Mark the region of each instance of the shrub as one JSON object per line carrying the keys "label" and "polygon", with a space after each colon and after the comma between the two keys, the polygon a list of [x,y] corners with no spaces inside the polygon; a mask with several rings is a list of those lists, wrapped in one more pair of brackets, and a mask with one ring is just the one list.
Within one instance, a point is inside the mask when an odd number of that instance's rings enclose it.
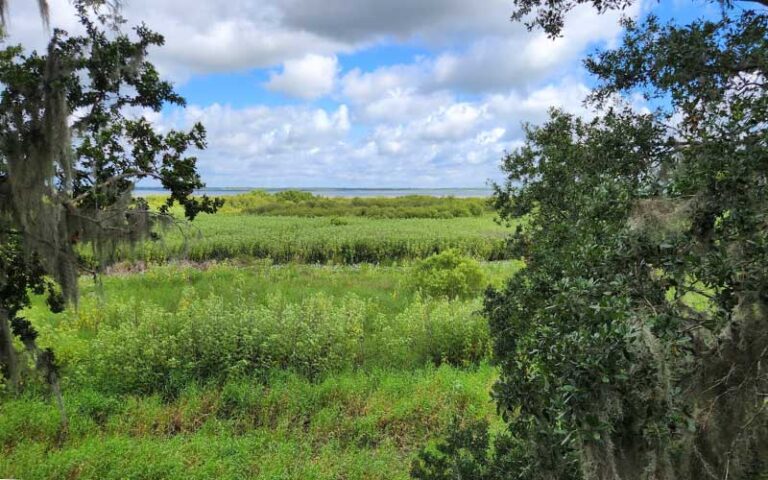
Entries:
{"label": "shrub", "polygon": [[78,393],[70,404],[70,408],[74,407],[73,411],[90,418],[97,423],[102,424],[112,415],[121,410],[122,406],[118,399],[90,389],[85,389]]}
{"label": "shrub", "polygon": [[432,296],[444,296],[450,298],[468,298],[477,294],[483,289],[485,278],[478,262],[470,257],[464,256],[454,249],[449,249],[437,254],[433,255],[417,263],[414,269],[412,280],[413,286],[423,293]]}
{"label": "shrub", "polygon": [[522,471],[526,464],[508,462],[511,453],[521,455],[521,447],[515,439],[507,434],[501,434],[492,439],[489,424],[485,419],[468,419],[463,422],[461,418],[455,417],[448,429],[447,436],[431,448],[423,448],[411,464],[411,477],[417,480],[449,480],[457,478],[471,478],[475,480],[501,480],[510,478],[508,471]]}
{"label": "shrub", "polygon": [[343,218],[339,217],[332,217],[330,220],[330,224],[334,226],[344,226],[349,225],[349,221]]}
{"label": "shrub", "polygon": [[[148,305],[135,308],[131,319],[117,324],[105,322],[91,341],[92,351],[80,352],[81,358],[67,358],[67,372],[73,374],[74,383],[113,393],[160,393],[167,397],[175,397],[186,385],[201,382],[264,376],[275,370],[294,372],[312,380],[322,379],[327,374],[359,368],[411,368],[443,363],[462,365],[479,362],[487,357],[490,344],[487,323],[478,313],[479,301],[417,300],[399,315],[374,314],[366,301],[352,295],[333,302],[326,295],[316,294],[295,305],[279,297],[270,298],[265,305],[231,304],[216,296],[181,303],[176,313]],[[233,385],[226,398],[232,410],[240,410],[251,400],[242,398]],[[91,402],[99,412],[103,406],[97,402]]]}
{"label": "shrub", "polygon": [[302,191],[296,190],[286,190],[274,194],[274,196],[277,200],[297,203],[316,199],[315,195],[309,192]]}

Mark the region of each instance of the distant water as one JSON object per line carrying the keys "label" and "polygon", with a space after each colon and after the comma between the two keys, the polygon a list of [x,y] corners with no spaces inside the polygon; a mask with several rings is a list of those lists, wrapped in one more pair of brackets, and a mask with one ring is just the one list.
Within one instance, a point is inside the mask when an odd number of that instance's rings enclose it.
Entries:
{"label": "distant water", "polygon": [[[451,196],[458,197],[486,197],[491,195],[492,191],[488,188],[364,188],[255,188],[241,187],[221,188],[211,187],[194,192],[199,195],[205,194],[209,196],[225,196],[241,194],[257,189],[272,193],[288,190],[297,190],[311,193],[318,196],[331,197],[396,197],[410,195],[419,195],[439,197]],[[166,193],[162,188],[136,188],[134,193],[138,196]]]}

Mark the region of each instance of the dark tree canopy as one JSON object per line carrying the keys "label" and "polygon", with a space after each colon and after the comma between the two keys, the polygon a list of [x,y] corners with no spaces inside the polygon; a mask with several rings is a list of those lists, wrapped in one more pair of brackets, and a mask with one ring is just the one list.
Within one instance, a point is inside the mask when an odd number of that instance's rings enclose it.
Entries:
{"label": "dark tree canopy", "polygon": [[[502,166],[508,181],[496,188],[495,203],[502,219],[525,215],[530,220],[517,230],[510,244],[526,260],[526,268],[486,298],[485,310],[495,342],[494,357],[502,373],[492,392],[510,432],[496,440],[496,447],[479,456],[475,440],[460,445],[455,439],[484,439],[480,433],[453,434],[438,457],[424,452],[413,470],[418,478],[437,478],[465,467],[469,455],[475,468],[472,478],[653,480],[657,479],[760,479],[768,470],[768,214],[768,11],[762,7],[731,9],[726,5],[721,19],[684,25],[662,24],[653,16],[641,23],[627,22],[622,46],[590,57],[585,63],[599,84],[590,97],[599,114],[588,120],[555,109],[544,125],[527,127],[525,146],[505,157]],[[640,92],[661,107],[646,115],[616,104],[616,97]]]}
{"label": "dark tree canopy", "polygon": [[[139,113],[144,109],[158,111],[166,104],[183,105],[184,100],[174,92],[170,83],[161,80],[155,67],[146,59],[149,47],[163,45],[163,37],[141,24],[130,33],[121,32],[122,19],[104,1],[80,0],[74,2],[86,34],[77,37],[56,29],[45,54],[26,53],[22,46],[9,46],[0,52],[0,201],[0,359],[4,372],[17,384],[19,374],[9,336],[9,327],[32,351],[36,334],[30,323],[16,314],[29,303],[28,292],[49,291],[52,305],[59,309],[64,302],[77,299],[77,275],[86,266],[79,255],[87,246],[93,250],[96,259],[106,262],[117,244],[134,242],[151,234],[155,221],[163,218],[174,202],[182,205],[189,220],[201,212],[214,212],[221,202],[216,199],[191,197],[194,190],[203,186],[190,150],[205,148],[205,130],[199,123],[188,131],[159,132]],[[131,196],[135,182],[148,178],[156,179],[171,193],[161,212],[150,212],[145,201]],[[36,352],[38,362],[51,352]]]}

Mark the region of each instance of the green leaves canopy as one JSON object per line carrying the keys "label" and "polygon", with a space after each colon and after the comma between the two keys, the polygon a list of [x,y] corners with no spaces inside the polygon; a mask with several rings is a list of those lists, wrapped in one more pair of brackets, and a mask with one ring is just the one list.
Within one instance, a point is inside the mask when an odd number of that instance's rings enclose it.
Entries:
{"label": "green leaves canopy", "polygon": [[[758,478],[768,470],[768,376],[763,365],[768,354],[768,127],[766,76],[768,69],[768,16],[764,10],[733,10],[724,1],[724,15],[719,21],[697,21],[687,26],[665,25],[651,17],[641,24],[625,20],[626,34],[621,47],[588,58],[585,65],[598,79],[590,99],[600,110],[590,121],[554,109],[545,125],[526,128],[526,145],[502,160],[507,182],[497,187],[494,202],[502,220],[527,215],[528,222],[520,224],[510,244],[528,265],[501,290],[488,293],[485,305],[495,343],[494,357],[502,373],[492,392],[510,430],[490,444],[480,425],[456,430],[435,452],[423,451],[412,470],[417,478],[455,478],[456,474],[479,479],[603,479]],[[559,35],[565,11],[580,3],[591,3],[600,11],[625,7],[632,2],[552,2],[517,0],[516,20],[536,11],[533,24]],[[621,97],[640,93],[660,108],[641,114],[623,105]]]}
{"label": "green leaves canopy", "polygon": [[752,9],[714,22],[698,21],[684,27],[661,24],[653,16],[641,25],[629,22],[622,47],[590,57],[585,65],[600,81],[591,98],[599,105],[615,104],[616,95],[636,93],[665,101],[665,107],[647,115],[612,106],[589,122],[556,110],[544,126],[528,128],[526,146],[504,159],[507,184],[497,187],[495,201],[502,218],[530,214],[528,228],[518,230],[513,243],[526,260],[527,268],[510,280],[505,289],[488,295],[485,306],[496,341],[495,356],[503,373],[493,393],[510,424],[510,434],[526,442],[524,468],[517,471],[519,478],[589,478],[612,479],[659,478],[751,478],[759,473],[768,448],[765,394],[768,378],[760,366],[768,353],[767,286],[768,149],[766,75],[768,64],[768,16]]}

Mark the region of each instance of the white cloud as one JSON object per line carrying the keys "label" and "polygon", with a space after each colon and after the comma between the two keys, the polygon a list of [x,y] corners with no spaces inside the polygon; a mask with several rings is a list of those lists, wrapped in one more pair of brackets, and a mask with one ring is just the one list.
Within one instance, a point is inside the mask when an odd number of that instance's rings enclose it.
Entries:
{"label": "white cloud", "polygon": [[512,25],[508,20],[512,5],[506,0],[485,0],[482,5],[464,0],[359,0],[355,1],[343,0],[275,0],[276,7],[283,13],[283,22],[290,27],[313,32],[346,43],[363,43],[387,37],[409,40],[417,38],[434,43],[454,42],[457,37],[513,29],[523,30],[522,25]]}
{"label": "white cloud", "polygon": [[[461,91],[477,94],[519,92],[530,92],[540,87],[541,83],[551,78],[572,75],[580,71],[580,59],[586,49],[597,44],[612,44],[621,32],[618,21],[621,14],[614,12],[599,16],[587,5],[578,7],[569,13],[563,38],[552,40],[541,32],[528,32],[509,23],[507,30],[475,35],[463,43],[467,47],[439,50],[432,57],[418,57],[412,63],[384,66],[365,72],[355,68],[344,75],[341,82],[343,97],[355,104],[366,105],[365,112],[370,119],[409,114],[408,108],[420,104],[434,107],[433,94],[448,91]],[[636,16],[639,6],[622,13]]]}
{"label": "white cloud", "polygon": [[[210,147],[199,155],[202,175],[210,185],[281,186],[481,186],[489,179],[499,180],[498,166],[503,153],[522,145],[521,121],[529,119],[544,120],[551,105],[572,109],[585,116],[591,115],[580,103],[588,89],[577,80],[567,78],[526,94],[516,93],[483,96],[473,101],[461,101],[446,92],[403,96],[404,111],[414,112],[412,116],[391,115],[371,120],[365,104],[340,105],[334,108],[319,108],[302,105],[271,107],[263,106],[239,108],[216,104],[207,107],[191,106],[155,120],[165,128],[190,126],[192,122],[201,121],[207,126]],[[433,107],[421,109],[429,101]],[[407,106],[412,101],[417,107]]]}
{"label": "white cloud", "polygon": [[363,72],[358,68],[353,69],[342,78],[343,95],[356,103],[366,103],[384,96],[389,96],[393,93],[406,91],[419,83],[420,77],[423,73],[419,65],[397,65],[389,67],[382,67],[372,72]]}
{"label": "white cloud", "polygon": [[337,58],[333,57],[310,54],[301,58],[284,62],[283,69],[280,73],[272,72],[270,79],[265,85],[270,90],[284,93],[297,98],[308,99],[314,99],[331,93],[334,87],[339,68]]}
{"label": "white cloud", "polygon": [[583,103],[590,90],[586,85],[572,78],[567,78],[560,82],[548,84],[537,89],[526,95],[514,92],[507,94],[490,95],[487,99],[487,107],[490,115],[502,118],[514,118],[534,123],[545,121],[549,107],[557,107],[569,112],[587,116],[592,113]]}
{"label": "white cloud", "polygon": [[[290,186],[480,186],[489,178],[498,178],[498,164],[503,152],[520,145],[522,138],[521,122],[543,122],[551,105],[586,116],[592,114],[581,104],[588,90],[578,61],[589,47],[613,44],[620,33],[617,14],[598,16],[588,7],[579,7],[569,14],[564,38],[553,41],[508,20],[512,7],[508,0],[489,0],[482,5],[464,0],[323,0],[230,0],[226,2],[193,2],[178,0],[129,0],[122,11],[131,25],[143,21],[166,36],[166,45],[150,54],[164,74],[179,82],[197,75],[260,70],[268,79],[261,87],[306,101],[322,98],[323,109],[304,103],[279,106],[251,105],[232,107],[225,102],[239,102],[223,90],[221,103],[193,106],[159,114],[140,112],[164,129],[203,121],[209,133],[209,149],[200,154],[202,176],[211,185]],[[34,2],[11,1],[9,41],[44,47],[45,38]],[[369,47],[396,48],[413,46],[420,55],[378,65],[375,50],[364,66],[345,54],[365,52]],[[51,2],[53,24],[77,33],[78,29],[70,2]]]}
{"label": "white cloud", "polygon": [[[223,72],[272,67],[290,59],[300,57],[309,53],[330,55],[351,51],[352,46],[307,30],[291,28],[284,25],[281,19],[283,15],[275,2],[256,2],[249,0],[232,0],[225,2],[191,2],[184,0],[131,0],[123,3],[121,13],[127,20],[127,27],[143,23],[165,36],[166,45],[152,52],[152,57],[163,73],[179,80],[184,80],[197,73]],[[45,47],[48,37],[42,26],[35,2],[17,0],[10,2],[10,41],[22,43],[38,49]],[[81,31],[69,0],[51,2],[51,24],[72,33]]]}
{"label": "white cloud", "polygon": [[421,137],[434,141],[457,140],[466,136],[479,122],[483,114],[484,107],[479,107],[466,103],[455,103],[434,113],[415,125],[415,129]]}
{"label": "white cloud", "polygon": [[542,32],[520,32],[512,29],[504,35],[491,35],[479,36],[464,51],[445,51],[435,59],[431,78],[439,88],[458,88],[478,92],[508,90],[512,88],[531,88],[547,78],[573,70],[585,50],[590,46],[597,43],[605,44],[613,42],[621,32],[618,20],[622,14],[636,15],[640,8],[635,6],[622,13],[613,12],[597,16],[589,5],[581,5],[567,15],[563,37],[552,40]]}
{"label": "white cloud", "polygon": [[[527,32],[523,25],[508,20],[512,7],[507,0],[487,0],[482,6],[463,0],[357,0],[353,2],[346,0],[282,0],[209,2],[182,0],[132,0],[125,3],[122,11],[130,26],[143,22],[166,36],[166,45],[152,54],[165,73],[179,80],[197,73],[221,72],[273,67],[311,54],[329,57],[362,50],[370,45],[403,41],[428,47],[437,53],[430,77],[444,88],[456,86],[477,91],[504,88],[539,78],[577,59],[583,49],[594,42],[610,41],[619,31],[617,24],[618,14],[596,15],[588,5],[575,8],[566,22],[566,38],[552,42],[540,34]],[[18,40],[41,47],[46,43],[35,2],[15,1],[11,3],[10,20],[11,41]],[[73,8],[69,1],[51,2],[52,24],[73,32],[78,30]]]}
{"label": "white cloud", "polygon": [[424,117],[438,111],[452,101],[452,95],[446,91],[422,94],[410,87],[409,89],[394,89],[386,92],[382,97],[374,99],[367,103],[359,105],[361,118],[373,122],[406,122],[411,119]]}
{"label": "white cloud", "polygon": [[506,129],[498,127],[491,130],[481,132],[477,135],[475,139],[478,144],[482,145],[486,145],[493,144],[499,141],[503,137],[506,132]]}

